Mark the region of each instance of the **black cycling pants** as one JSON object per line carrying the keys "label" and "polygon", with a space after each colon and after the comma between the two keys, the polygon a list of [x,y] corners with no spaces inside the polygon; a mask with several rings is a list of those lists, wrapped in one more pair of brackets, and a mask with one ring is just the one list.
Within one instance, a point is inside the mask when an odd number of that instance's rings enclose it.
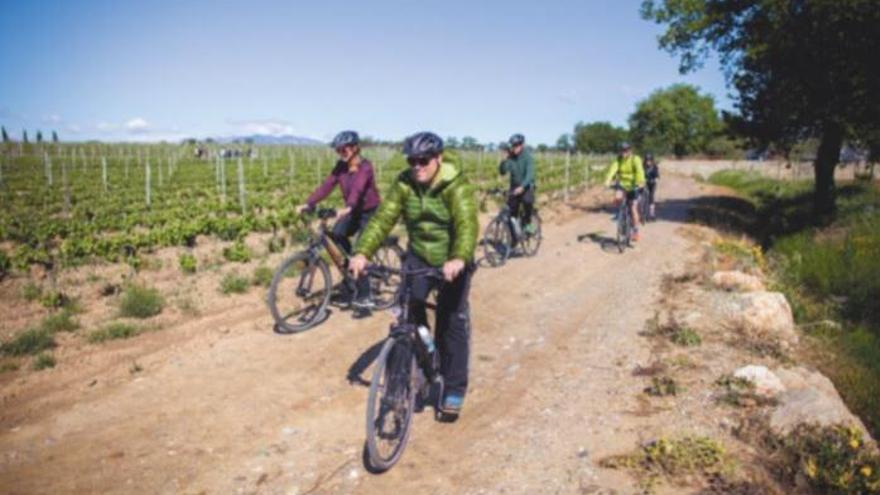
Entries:
{"label": "black cycling pants", "polygon": [[[440,371],[444,378],[445,393],[455,393],[464,396],[468,385],[468,370],[470,346],[470,319],[468,299],[471,279],[474,269],[473,264],[468,264],[455,280],[450,283],[443,282],[427,277],[409,277],[407,283],[411,290],[410,313],[413,323],[428,326],[425,302],[431,289],[438,288],[435,328],[435,336],[440,358]],[[412,253],[407,253],[404,263],[405,270],[425,269],[431,265]]]}

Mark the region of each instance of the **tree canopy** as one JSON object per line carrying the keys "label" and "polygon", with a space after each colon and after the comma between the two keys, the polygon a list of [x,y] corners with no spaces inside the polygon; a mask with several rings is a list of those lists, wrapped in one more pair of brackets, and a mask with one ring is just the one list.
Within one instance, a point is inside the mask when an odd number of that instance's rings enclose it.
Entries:
{"label": "tree canopy", "polygon": [[738,114],[737,130],[761,144],[775,144],[783,149],[810,137],[820,138],[815,165],[815,211],[825,219],[834,212],[834,172],[844,140],[862,141],[872,148],[880,123],[880,72],[877,68],[877,55],[880,51],[880,12],[876,0],[644,0],[640,9],[644,18],[666,26],[666,31],[659,39],[660,47],[680,57],[680,72],[685,73],[701,68],[710,52],[717,51],[729,86],[734,89]]}
{"label": "tree canopy", "polygon": [[696,87],[684,84],[677,84],[665,89],[657,90],[644,100],[638,103],[635,111],[629,118],[630,135],[637,149],[660,154],[674,153],[678,157],[699,152],[704,152],[712,139],[721,130],[722,126],[714,106],[714,99],[708,95],[700,95]]}
{"label": "tree canopy", "polygon": [[610,153],[615,152],[620,142],[627,139],[627,132],[625,129],[613,126],[610,122],[599,122],[585,123],[581,122],[575,125],[573,141],[574,139],[574,147],[580,152],[595,153]]}

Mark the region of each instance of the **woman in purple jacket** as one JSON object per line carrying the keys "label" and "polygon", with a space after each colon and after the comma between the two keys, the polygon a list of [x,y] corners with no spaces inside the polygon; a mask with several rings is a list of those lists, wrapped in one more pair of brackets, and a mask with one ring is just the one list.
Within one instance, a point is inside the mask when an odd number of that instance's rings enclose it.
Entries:
{"label": "woman in purple jacket", "polygon": [[[336,151],[340,158],[327,178],[308,198],[305,204],[298,206],[298,213],[314,209],[317,204],[329,195],[338,183],[346,206],[338,212],[338,219],[332,231],[333,238],[347,253],[351,253],[351,237],[359,233],[367,223],[380,203],[380,198],[374,175],[372,164],[360,155],[359,136],[355,131],[341,131],[330,144]],[[357,306],[365,307],[370,305],[369,284],[367,277],[359,277],[357,287],[358,296],[355,302]]]}

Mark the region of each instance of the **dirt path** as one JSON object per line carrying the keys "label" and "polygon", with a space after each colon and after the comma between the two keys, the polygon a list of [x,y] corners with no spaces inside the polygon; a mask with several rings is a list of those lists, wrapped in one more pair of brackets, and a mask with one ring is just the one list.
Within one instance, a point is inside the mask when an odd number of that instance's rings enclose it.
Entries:
{"label": "dirt path", "polygon": [[[689,242],[677,232],[687,202],[675,201],[677,211],[664,211],[665,219],[644,228],[644,242],[624,255],[604,250],[592,239],[613,233],[609,215],[575,207],[559,213],[545,227],[545,242],[537,258],[513,260],[502,269],[480,269],[472,289],[473,337],[471,384],[463,417],[455,424],[437,424],[428,413],[416,417],[413,436],[401,463],[386,475],[369,475],[361,465],[366,388],[346,379],[359,357],[384,337],[390,317],[384,314],[360,321],[338,313],[318,329],[295,336],[277,336],[270,331],[270,319],[257,291],[232,299],[226,310],[106,348],[103,355],[85,356],[74,371],[58,367],[26,382],[7,385],[0,406],[0,485],[3,493],[389,493],[605,493],[634,486],[624,473],[598,468],[598,458],[633,448],[647,423],[637,398],[644,384],[631,376],[632,369],[649,358],[649,344],[636,335],[653,312],[651,305],[663,274],[679,271],[689,258]],[[665,178],[662,192],[665,198],[683,200],[699,195],[699,187],[689,179]],[[143,370],[130,370],[134,359]]]}

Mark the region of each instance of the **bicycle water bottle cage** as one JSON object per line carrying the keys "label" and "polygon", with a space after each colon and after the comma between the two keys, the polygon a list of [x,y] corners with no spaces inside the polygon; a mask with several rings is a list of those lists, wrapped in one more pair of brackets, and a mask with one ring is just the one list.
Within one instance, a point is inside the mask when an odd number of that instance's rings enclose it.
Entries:
{"label": "bicycle water bottle cage", "polygon": [[317,214],[318,218],[324,220],[332,218],[336,216],[336,211],[332,208],[322,208],[317,210]]}

